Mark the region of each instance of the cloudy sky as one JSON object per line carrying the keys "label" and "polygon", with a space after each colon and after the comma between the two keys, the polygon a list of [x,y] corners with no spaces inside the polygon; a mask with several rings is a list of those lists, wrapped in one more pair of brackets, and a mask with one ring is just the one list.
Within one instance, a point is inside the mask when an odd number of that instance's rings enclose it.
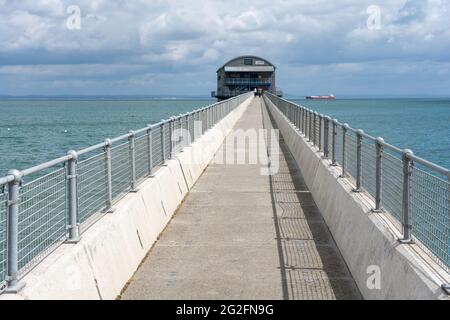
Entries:
{"label": "cloudy sky", "polygon": [[[215,87],[215,70],[229,59],[239,55],[250,54],[262,56],[277,65],[278,84],[286,93],[298,95],[310,94],[371,95],[450,95],[450,0],[290,0],[286,1],[206,0],[173,1],[168,0],[0,0],[0,94],[20,95],[37,94],[49,95],[70,94],[145,94],[208,95]],[[80,10],[79,26],[76,11],[70,6],[77,6]]]}

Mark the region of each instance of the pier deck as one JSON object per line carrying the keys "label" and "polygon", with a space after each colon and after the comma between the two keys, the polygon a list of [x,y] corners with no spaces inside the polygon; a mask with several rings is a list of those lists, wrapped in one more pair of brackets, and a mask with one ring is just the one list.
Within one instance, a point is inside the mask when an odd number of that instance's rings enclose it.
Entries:
{"label": "pier deck", "polygon": [[[334,241],[303,180],[301,170],[297,166],[282,138],[280,136],[279,172],[271,176],[261,175],[260,171],[264,164],[219,164],[211,163],[190,193],[171,222],[129,283],[122,295],[121,299],[360,299],[360,294]],[[263,99],[255,98],[233,129],[270,129],[275,125],[271,120],[264,105]],[[223,156],[225,152],[248,153],[248,149],[237,149],[231,141],[226,141],[216,156],[216,160]],[[258,147],[269,148],[270,144],[260,141]]]}

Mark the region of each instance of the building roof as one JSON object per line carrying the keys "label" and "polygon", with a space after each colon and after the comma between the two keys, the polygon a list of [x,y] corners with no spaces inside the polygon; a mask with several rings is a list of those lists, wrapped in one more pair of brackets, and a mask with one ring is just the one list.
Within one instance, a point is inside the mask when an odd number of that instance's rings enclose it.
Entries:
{"label": "building roof", "polygon": [[237,67],[233,66],[224,66],[225,72],[274,72],[275,70],[274,66],[242,66]]}
{"label": "building roof", "polygon": [[[217,70],[217,72],[228,65],[229,64],[236,60],[245,58],[249,58],[261,60],[265,62],[269,65],[273,67],[274,69],[276,68],[272,63],[265,59],[258,56],[248,55],[242,55],[244,56],[239,56],[234,58],[230,60]],[[273,69],[272,71],[274,71]]]}

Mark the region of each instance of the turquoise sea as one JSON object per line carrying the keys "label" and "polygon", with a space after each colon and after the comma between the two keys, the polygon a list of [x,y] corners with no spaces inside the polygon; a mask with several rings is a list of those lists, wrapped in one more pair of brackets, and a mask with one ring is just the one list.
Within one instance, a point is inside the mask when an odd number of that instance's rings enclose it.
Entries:
{"label": "turquoise sea", "polygon": [[[70,149],[80,149],[103,141],[107,137],[114,137],[125,133],[132,129],[141,128],[148,124],[213,103],[211,99],[141,99],[129,100],[39,99],[0,99],[0,175],[4,175],[11,168],[24,169],[63,155]],[[296,102],[333,117],[355,128],[360,128],[374,136],[382,136],[386,141],[403,148],[410,148],[418,155],[445,167],[450,167],[450,99],[350,99],[346,100],[324,101],[295,100]]]}
{"label": "turquoise sea", "polygon": [[416,99],[354,99],[329,101],[323,100],[292,100],[299,104],[337,119],[343,123],[347,123],[355,129],[361,129],[365,132],[375,137],[382,137],[387,142],[403,149],[409,148],[417,155],[444,167],[450,168],[450,98]]}

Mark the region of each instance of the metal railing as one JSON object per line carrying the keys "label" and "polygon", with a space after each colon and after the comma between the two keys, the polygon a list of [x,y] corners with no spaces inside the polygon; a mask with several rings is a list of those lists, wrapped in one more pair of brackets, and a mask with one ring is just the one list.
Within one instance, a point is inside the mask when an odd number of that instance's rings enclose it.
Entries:
{"label": "metal railing", "polygon": [[271,79],[260,79],[242,78],[226,78],[225,80],[225,84],[230,85],[244,85],[263,86],[270,86],[272,83]]}
{"label": "metal railing", "polygon": [[[23,285],[20,279],[47,255],[62,243],[77,243],[85,230],[105,214],[113,212],[113,204],[126,194],[135,191],[139,182],[152,175],[155,170],[214,125],[252,95],[247,93],[228,100],[222,101],[188,113],[162,121],[112,139],[106,139],[104,142],[79,151],[69,151],[65,156],[22,171],[12,170],[4,177],[0,177],[0,290],[4,289],[8,292],[17,292]],[[27,176],[31,181],[25,183]]]}
{"label": "metal railing", "polygon": [[403,243],[417,243],[442,267],[449,273],[450,256],[450,170],[437,165],[414,155],[412,151],[407,149],[403,150],[386,142],[381,138],[376,138],[331,118],[276,96],[267,92],[263,97],[270,100],[296,127],[307,139],[323,153],[323,157],[329,160],[331,166],[339,166],[341,170],[341,178],[350,179],[353,183],[355,192],[366,192],[373,200],[374,205],[372,211],[377,212],[383,212],[392,215],[402,236],[399,240]]}

